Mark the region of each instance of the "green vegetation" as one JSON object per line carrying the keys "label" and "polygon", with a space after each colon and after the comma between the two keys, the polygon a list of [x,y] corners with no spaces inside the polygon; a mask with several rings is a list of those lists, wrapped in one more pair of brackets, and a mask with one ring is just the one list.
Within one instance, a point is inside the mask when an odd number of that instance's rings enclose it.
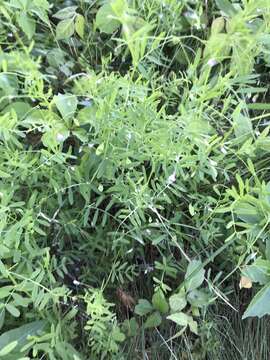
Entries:
{"label": "green vegetation", "polygon": [[73,0],[57,1],[35,0],[7,0],[0,3],[0,360],[166,359],[177,360],[236,359],[269,360],[270,354],[268,315],[270,311],[270,158],[269,68],[270,64],[270,0],[110,0]]}

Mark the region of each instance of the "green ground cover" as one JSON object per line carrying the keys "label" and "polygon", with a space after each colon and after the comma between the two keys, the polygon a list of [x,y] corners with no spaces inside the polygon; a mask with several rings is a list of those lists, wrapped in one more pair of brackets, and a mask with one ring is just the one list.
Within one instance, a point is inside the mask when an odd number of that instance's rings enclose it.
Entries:
{"label": "green ground cover", "polygon": [[201,360],[213,359],[269,360],[270,268],[270,141],[269,132],[270,0],[181,0],[77,0],[54,1],[38,0],[0,0],[0,360],[166,359]]}

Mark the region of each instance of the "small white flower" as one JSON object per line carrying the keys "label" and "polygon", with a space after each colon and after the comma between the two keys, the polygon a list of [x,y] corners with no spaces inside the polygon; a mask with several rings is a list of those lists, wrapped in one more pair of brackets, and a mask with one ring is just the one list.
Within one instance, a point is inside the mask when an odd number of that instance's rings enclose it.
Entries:
{"label": "small white flower", "polygon": [[221,151],[223,154],[227,154],[227,149],[226,151],[225,147],[221,147]]}
{"label": "small white flower", "polygon": [[259,95],[255,95],[252,99],[252,101],[254,104],[257,100]]}
{"label": "small white flower", "polygon": [[56,136],[57,141],[59,142],[63,142],[65,139],[64,135],[60,133],[59,132]]}
{"label": "small white flower", "polygon": [[76,286],[80,285],[80,282],[76,280],[73,280],[73,284]]}
{"label": "small white flower", "polygon": [[127,139],[130,141],[132,136],[133,135],[129,132],[127,135]]}
{"label": "small white flower", "polygon": [[208,66],[213,67],[218,64],[217,60],[213,59],[209,59],[209,62],[208,60],[207,65],[210,65]]}
{"label": "small white flower", "polygon": [[184,16],[194,20],[197,20],[198,19],[198,15],[194,12],[190,11],[186,11],[185,13],[184,11]]}
{"label": "small white flower", "polygon": [[173,174],[170,175],[167,181],[169,185],[170,184],[173,184],[176,180],[176,174],[174,171]]}
{"label": "small white flower", "polygon": [[154,270],[153,266],[149,265],[146,265],[146,270],[145,268],[144,274],[146,274],[150,272],[154,271]]}
{"label": "small white flower", "polygon": [[88,107],[92,106],[92,102],[90,98],[89,100],[88,98],[84,100],[80,103],[86,107]]}
{"label": "small white flower", "polygon": [[93,143],[89,143],[88,146],[89,148],[93,148],[94,146],[94,144]]}

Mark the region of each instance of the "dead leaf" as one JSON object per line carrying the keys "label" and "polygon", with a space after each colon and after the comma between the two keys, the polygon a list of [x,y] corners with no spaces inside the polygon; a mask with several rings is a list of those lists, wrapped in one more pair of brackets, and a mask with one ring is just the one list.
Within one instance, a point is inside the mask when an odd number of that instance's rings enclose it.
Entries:
{"label": "dead leaf", "polygon": [[239,285],[240,289],[244,288],[246,289],[250,289],[252,286],[252,282],[250,278],[249,280],[249,278],[245,276],[241,276],[240,282]]}
{"label": "dead leaf", "polygon": [[134,298],[130,295],[124,291],[120,288],[117,289],[117,294],[119,299],[124,306],[130,310],[133,310],[134,307],[136,302]]}

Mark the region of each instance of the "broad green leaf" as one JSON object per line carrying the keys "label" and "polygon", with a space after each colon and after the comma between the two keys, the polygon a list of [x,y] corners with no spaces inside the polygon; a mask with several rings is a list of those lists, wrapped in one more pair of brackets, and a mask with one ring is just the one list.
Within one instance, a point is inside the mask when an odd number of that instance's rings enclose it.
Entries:
{"label": "broad green leaf", "polygon": [[0,349],[4,348],[5,346],[14,341],[18,342],[16,349],[16,351],[19,351],[23,346],[27,344],[27,337],[37,335],[39,331],[41,331],[45,326],[46,322],[44,321],[36,321],[31,323],[30,323],[14,329],[8,331],[4,333],[0,336]]}
{"label": "broad green leaf", "polygon": [[187,300],[189,303],[191,305],[195,307],[202,307],[208,304],[210,299],[208,294],[201,290],[195,289],[190,292],[189,292],[187,296]]}
{"label": "broad green leaf", "polygon": [[111,6],[115,14],[119,17],[121,17],[128,8],[128,5],[126,0],[114,0],[112,1],[111,2]]}
{"label": "broad green leaf", "polygon": [[80,110],[78,113],[77,117],[76,117],[80,125],[89,124],[90,124],[93,126],[97,125],[96,124],[96,116],[97,108],[95,105],[91,105]]}
{"label": "broad green leaf", "polygon": [[262,285],[265,285],[266,283],[270,283],[270,261],[261,259],[257,259],[252,265],[248,265],[243,268],[242,270],[242,274],[248,278],[253,282],[257,282]]}
{"label": "broad green leaf", "polygon": [[113,330],[111,334],[112,337],[114,341],[119,342],[123,342],[125,339],[125,335],[121,332],[119,327],[117,325]]}
{"label": "broad green leaf", "polygon": [[164,314],[168,312],[169,308],[168,304],[163,293],[161,289],[159,289],[159,290],[155,292],[152,298],[152,303],[155,309],[159,311],[160,313]]}
{"label": "broad green leaf", "polygon": [[189,316],[182,312],[177,312],[179,313],[170,314],[172,315],[167,316],[167,319],[172,321],[176,323],[178,325],[186,327],[188,324],[189,320]]}
{"label": "broad green leaf", "polygon": [[240,219],[246,223],[253,224],[257,224],[263,219],[263,215],[261,215],[256,207],[250,204],[245,201],[240,201],[235,205],[234,210],[235,214],[237,215],[239,219]]}
{"label": "broad green leaf", "polygon": [[6,298],[7,297],[11,295],[12,294],[12,290],[15,288],[12,286],[4,286],[0,287],[0,299]]}
{"label": "broad green leaf", "polygon": [[18,19],[18,23],[21,28],[26,35],[27,35],[28,39],[31,39],[35,33],[36,29],[36,21],[32,18],[25,12],[23,12],[19,14]]}
{"label": "broad green leaf", "polygon": [[53,128],[52,129],[45,132],[41,139],[44,145],[49,148],[53,149],[64,142],[69,136],[69,130],[63,126],[57,126]]}
{"label": "broad green leaf", "polygon": [[32,11],[34,13],[47,25],[50,27],[50,21],[47,13],[45,9],[36,5]]}
{"label": "broad green leaf", "polygon": [[48,0],[31,0],[33,1],[28,0],[30,4],[30,6],[38,7],[44,9],[44,10],[49,11],[50,8],[50,4]]}
{"label": "broad green leaf", "polygon": [[0,89],[3,89],[4,93],[4,95],[13,95],[17,94],[17,91],[19,87],[19,84],[17,76],[14,74],[10,74],[0,73]]}
{"label": "broad green leaf", "polygon": [[13,109],[16,113],[18,117],[19,121],[20,120],[24,119],[26,115],[30,112],[31,108],[29,104],[25,102],[19,101],[18,102],[14,102],[5,107],[3,111],[4,113],[9,112]]}
{"label": "broad green leaf", "polygon": [[201,285],[204,280],[204,278],[205,270],[200,266],[202,265],[201,261],[197,260],[192,260],[188,265],[187,270],[185,275],[186,283],[185,287],[188,292],[197,288]]}
{"label": "broad green leaf", "polygon": [[56,31],[56,39],[58,40],[67,39],[71,37],[74,33],[75,29],[75,27],[73,19],[66,19],[61,21],[57,24]]}
{"label": "broad green leaf", "polygon": [[214,19],[211,26],[211,34],[217,34],[223,31],[225,26],[225,21],[223,17],[219,17],[215,19]]}
{"label": "broad green leaf", "polygon": [[127,336],[130,337],[136,336],[138,332],[139,326],[135,318],[134,317],[128,320],[127,318],[123,323],[122,325],[123,327],[123,329]]}
{"label": "broad green leaf", "polygon": [[76,13],[77,6],[68,6],[70,7],[66,7],[60,10],[52,16],[54,17],[61,20],[68,19],[74,16]]}
{"label": "broad green leaf", "polygon": [[76,111],[78,102],[76,96],[71,94],[59,94],[56,96],[54,96],[53,100],[57,108],[61,114],[64,119],[72,118],[74,115]]}
{"label": "broad green leaf", "polygon": [[238,116],[234,116],[234,123],[233,125],[234,129],[235,137],[238,138],[246,139],[246,136],[251,135],[253,131],[252,124],[250,118],[241,114],[236,115]]}
{"label": "broad green leaf", "polygon": [[222,61],[226,58],[227,58],[230,53],[231,49],[231,42],[229,37],[228,34],[224,33],[215,33],[213,34],[212,34],[208,41],[207,41],[204,53],[204,57],[208,59],[206,60]]}
{"label": "broad green leaf", "polygon": [[169,298],[169,302],[172,313],[173,312],[182,311],[180,310],[184,309],[187,303],[185,296],[185,294],[178,293],[173,295]]}
{"label": "broad green leaf", "polygon": [[121,24],[117,19],[115,19],[116,16],[110,4],[104,4],[98,11],[96,15],[96,26],[98,27],[100,31],[108,34],[112,34]]}
{"label": "broad green leaf", "polygon": [[230,16],[234,16],[237,12],[233,5],[232,4],[229,0],[215,0],[218,8],[227,15]]}
{"label": "broad green leaf", "polygon": [[145,329],[150,328],[156,327],[160,325],[162,321],[162,320],[161,316],[159,312],[154,312],[153,314],[149,315],[145,323],[144,322],[144,327]]}
{"label": "broad green leaf", "polygon": [[84,37],[85,25],[85,21],[84,16],[80,15],[82,14],[77,14],[75,21],[75,29],[78,35],[82,38]]}
{"label": "broad green leaf", "polygon": [[137,305],[135,307],[135,313],[140,316],[143,316],[147,314],[153,310],[153,307],[149,301],[144,299],[139,299],[139,301]]}
{"label": "broad green leaf", "polygon": [[13,341],[0,350],[0,357],[4,357],[5,356],[15,349],[18,343],[18,341]]}
{"label": "broad green leaf", "polygon": [[265,315],[270,314],[270,284],[267,284],[258,292],[252,300],[242,317],[244,319],[248,317],[256,317],[256,316],[260,318],[264,316]]}
{"label": "broad green leaf", "polygon": [[19,9],[24,10],[22,9],[28,8],[27,4],[27,0],[10,0],[9,2],[9,6]]}
{"label": "broad green leaf", "polygon": [[189,317],[188,325],[190,329],[190,331],[197,335],[198,335],[198,323],[195,321],[194,321],[192,317]]}

